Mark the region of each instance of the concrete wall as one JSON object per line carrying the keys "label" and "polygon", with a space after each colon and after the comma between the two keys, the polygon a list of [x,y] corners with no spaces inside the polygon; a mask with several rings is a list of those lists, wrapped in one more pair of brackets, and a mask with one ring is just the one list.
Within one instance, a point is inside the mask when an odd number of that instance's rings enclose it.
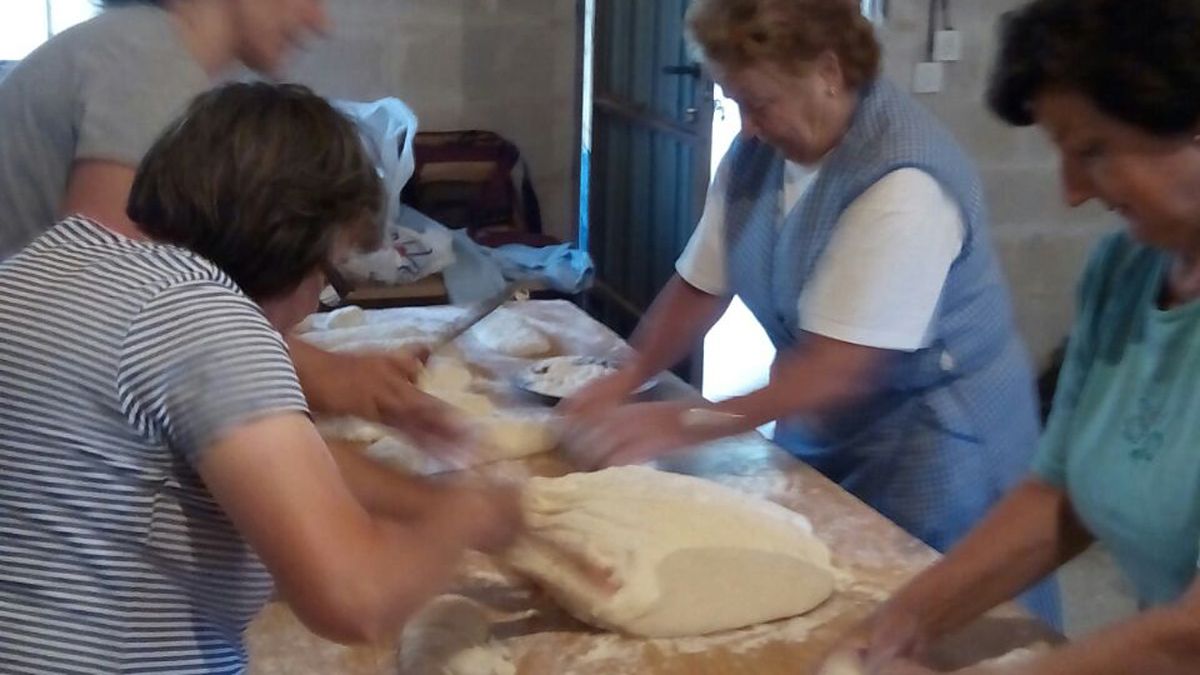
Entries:
{"label": "concrete wall", "polygon": [[[576,2],[572,0],[330,0],[329,8],[336,27],[333,37],[314,46],[295,63],[289,75],[331,96],[365,99],[391,95],[405,99],[417,112],[425,129],[490,128],[516,141],[530,162],[550,232],[569,237],[574,221],[572,173],[576,148]],[[948,65],[944,92],[918,97],[946,123],[974,157],[986,181],[994,234],[1012,286],[1020,327],[1039,362],[1065,334],[1071,320],[1075,283],[1092,242],[1117,222],[1096,205],[1070,211],[1061,202],[1055,154],[1037,129],[1010,129],[990,116],[981,103],[994,47],[996,19],[1024,0],[957,0],[952,2],[955,25],[965,34],[965,60]],[[882,31],[888,76],[910,84],[914,65],[923,58],[927,0],[890,0],[890,15]]]}
{"label": "concrete wall", "polygon": [[[1118,226],[1118,221],[1097,204],[1071,210],[1062,204],[1055,152],[1038,129],[1011,129],[991,116],[984,107],[983,98],[995,44],[996,22],[1003,12],[1024,4],[1024,0],[952,0],[952,19],[965,36],[965,60],[946,66],[946,86],[941,93],[917,97],[947,124],[972,155],[984,177],[992,219],[992,231],[1012,287],[1020,327],[1039,363],[1067,332],[1073,313],[1075,284],[1091,246],[1098,236]],[[924,59],[928,0],[890,0],[889,17],[880,35],[885,45],[885,72],[896,81],[911,86],[915,64]]]}
{"label": "concrete wall", "polygon": [[500,132],[519,146],[528,162],[541,200],[546,230],[563,238],[570,236],[574,228],[573,168],[578,146],[576,135],[576,4],[574,0],[329,0],[328,8],[335,27],[332,37],[314,45],[289,68],[288,77],[308,84],[327,96],[357,99],[397,96],[416,110],[423,130],[480,128]]}

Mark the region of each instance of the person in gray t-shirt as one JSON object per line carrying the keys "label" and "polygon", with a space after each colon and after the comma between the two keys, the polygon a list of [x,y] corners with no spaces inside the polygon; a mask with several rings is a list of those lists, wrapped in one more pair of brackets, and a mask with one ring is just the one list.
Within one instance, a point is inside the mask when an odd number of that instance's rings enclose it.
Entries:
{"label": "person in gray t-shirt", "polygon": [[66,214],[81,213],[127,235],[135,232],[125,213],[125,204],[136,165],[154,140],[195,95],[209,88],[213,78],[241,62],[257,71],[273,72],[304,35],[326,30],[321,0],[182,0],[151,2],[108,0],[104,13],[53,38],[21,62],[0,83],[0,214],[0,261],[9,258]]}
{"label": "person in gray t-shirt", "polygon": [[[65,216],[79,214],[125,236],[141,237],[125,212],[136,166],[152,144],[196,95],[209,88],[215,78],[241,64],[266,75],[275,73],[289,52],[308,36],[328,30],[322,0],[104,0],[106,10],[97,17],[58,35],[23,60],[0,83],[0,265]],[[411,380],[419,366],[409,354],[352,355],[327,353],[297,339],[287,340],[310,407],[329,415],[352,415],[396,426],[427,440],[457,437],[448,407],[413,387]]]}

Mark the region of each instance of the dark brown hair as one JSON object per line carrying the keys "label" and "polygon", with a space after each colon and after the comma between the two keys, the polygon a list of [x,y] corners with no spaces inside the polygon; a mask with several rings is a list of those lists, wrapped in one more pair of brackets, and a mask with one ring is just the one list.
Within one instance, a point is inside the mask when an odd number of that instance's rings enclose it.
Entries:
{"label": "dark brown hair", "polygon": [[152,239],[182,246],[203,256],[225,271],[251,299],[264,300],[290,292],[310,273],[329,261],[340,235],[354,246],[365,247],[377,244],[380,237],[378,219],[382,204],[382,187],[374,165],[370,162],[352,123],[321,98],[299,85],[236,82],[197,96],[183,116],[157,140],[138,168],[127,208],[128,215]]}
{"label": "dark brown hair", "polygon": [[1059,88],[1081,94],[1105,114],[1151,133],[1166,136],[1194,133],[1200,121],[1200,3],[1196,0],[1155,0],[1147,3],[1128,0],[1037,0],[1005,16],[1002,23],[999,54],[991,76],[988,98],[990,109],[1011,124],[1025,126],[1034,123],[1032,104],[1047,89]]}
{"label": "dark brown hair", "polygon": [[862,14],[857,4],[846,0],[693,0],[686,18],[689,40],[704,60],[737,69],[768,62],[793,71],[813,61],[826,51],[837,54],[848,87],[857,88],[876,77],[880,69],[881,50],[872,25]]}

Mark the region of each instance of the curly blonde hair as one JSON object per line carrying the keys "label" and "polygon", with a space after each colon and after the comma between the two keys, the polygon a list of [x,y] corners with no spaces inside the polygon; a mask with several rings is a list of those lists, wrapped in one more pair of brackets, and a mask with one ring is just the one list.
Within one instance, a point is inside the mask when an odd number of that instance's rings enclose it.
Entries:
{"label": "curly blonde hair", "polygon": [[881,50],[872,26],[852,0],[693,0],[686,17],[688,39],[702,60],[727,68],[738,69],[762,63],[771,63],[793,71],[799,70],[826,51],[832,52],[838,57],[847,86],[856,88],[876,77],[880,67]]}

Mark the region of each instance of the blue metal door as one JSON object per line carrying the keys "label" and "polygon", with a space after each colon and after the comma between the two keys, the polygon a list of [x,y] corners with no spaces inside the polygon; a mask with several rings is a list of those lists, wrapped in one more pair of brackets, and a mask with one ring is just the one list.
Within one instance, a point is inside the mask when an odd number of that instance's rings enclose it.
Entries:
{"label": "blue metal door", "polygon": [[628,333],[668,278],[699,217],[708,182],[712,110],[712,85],[689,55],[684,38],[684,16],[688,0],[595,0],[594,58],[588,244],[597,264],[597,287],[593,312],[623,335]]}

